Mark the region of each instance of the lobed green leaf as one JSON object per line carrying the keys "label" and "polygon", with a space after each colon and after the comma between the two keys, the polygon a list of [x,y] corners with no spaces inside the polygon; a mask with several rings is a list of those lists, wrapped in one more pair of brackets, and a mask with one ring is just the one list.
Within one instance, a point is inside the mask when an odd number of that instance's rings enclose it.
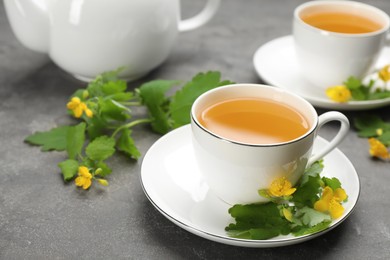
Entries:
{"label": "lobed green leaf", "polygon": [[141,155],[141,154],[137,148],[134,141],[131,137],[131,130],[130,130],[127,128],[126,128],[121,131],[121,134],[116,144],[117,149],[123,152],[127,155],[134,159],[138,159]]}
{"label": "lobed green leaf", "polygon": [[273,203],[267,203],[263,204],[235,205],[228,210],[230,214],[236,221],[235,225],[232,223],[224,229],[232,236],[244,238],[242,237],[253,239],[267,239],[282,234],[288,234],[290,230],[289,222],[280,215],[280,211],[277,205]]}
{"label": "lobed green leaf", "polygon": [[66,181],[68,181],[74,178],[76,175],[78,171],[79,164],[77,160],[69,159],[59,163],[58,165],[62,172],[63,178]]}
{"label": "lobed green leaf", "polygon": [[230,84],[230,81],[221,81],[221,73],[214,71],[209,71],[211,72],[197,74],[192,80],[185,85],[182,89],[178,90],[172,98],[169,108],[172,120],[173,120],[173,129],[183,125],[190,123],[190,113],[192,105],[196,98],[202,94],[207,91],[223,85]]}
{"label": "lobed green leaf", "polygon": [[61,127],[57,127],[45,132],[37,132],[27,137],[24,141],[32,145],[42,146],[41,149],[43,151],[49,151],[51,150],[62,151],[66,150],[67,144],[66,135],[67,137],[67,132],[70,127],[71,126],[59,126]]}
{"label": "lobed green leaf", "polygon": [[152,123],[151,123],[153,130],[159,133],[164,134],[172,129],[169,119],[168,114],[168,105],[170,101],[166,96],[166,92],[174,86],[178,84],[180,81],[166,80],[156,80],[144,84],[137,90],[142,103],[144,105],[148,108],[149,117],[152,119]]}
{"label": "lobed green leaf", "polygon": [[105,136],[100,136],[96,138],[86,147],[86,155],[92,160],[98,161],[102,161],[108,158],[114,154],[115,150],[114,148],[115,144],[115,139],[111,137]]}
{"label": "lobed green leaf", "polygon": [[336,178],[335,177],[331,178],[323,177],[322,180],[324,182],[325,186],[329,186],[331,189],[335,191],[336,189],[341,188],[341,182]]}
{"label": "lobed green leaf", "polygon": [[81,153],[85,140],[85,134],[86,124],[83,122],[77,125],[69,127],[66,137],[66,148],[68,155],[69,159],[76,159],[77,155]]}

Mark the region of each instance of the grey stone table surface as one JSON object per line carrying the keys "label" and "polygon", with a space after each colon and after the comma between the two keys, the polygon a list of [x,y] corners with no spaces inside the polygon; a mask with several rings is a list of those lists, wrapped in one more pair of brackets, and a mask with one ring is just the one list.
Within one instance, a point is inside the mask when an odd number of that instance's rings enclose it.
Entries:
{"label": "grey stone table surface", "polygon": [[[118,156],[109,161],[115,172],[109,177],[110,186],[104,188],[94,187],[86,192],[63,182],[57,164],[65,158],[64,153],[56,152],[42,153],[39,148],[30,146],[23,142],[24,138],[33,132],[47,130],[66,121],[68,117],[64,108],[69,96],[77,89],[86,85],[69,76],[52,63],[46,55],[28,50],[19,43],[11,31],[2,2],[0,6],[0,259],[236,259],[311,259],[388,259],[390,252],[390,211],[389,196],[390,176],[389,163],[371,159],[368,154],[367,140],[358,137],[353,127],[339,148],[350,160],[357,170],[361,183],[360,199],[354,212],[347,220],[333,230],[319,237],[303,243],[285,247],[260,249],[236,247],[210,241],[188,232],[173,224],[155,209],[144,194],[140,182],[140,167],[143,160],[134,161]],[[253,68],[252,57],[258,47],[275,38],[290,34],[293,8],[304,1],[297,0],[223,0],[216,17],[204,27],[195,31],[181,34],[173,51],[167,61],[144,78],[130,84],[131,89],[142,83],[156,78],[188,80],[200,71],[220,70],[224,78],[237,82],[263,83]],[[160,137],[145,126],[134,129],[134,136],[142,154]],[[204,1],[182,0],[183,17],[189,16],[201,8]],[[371,111],[344,112],[350,119],[367,112],[377,114],[390,121],[389,106]],[[390,13],[390,0],[371,0],[365,1]],[[321,131],[322,137],[329,138],[335,134],[337,126],[331,125]],[[319,115],[327,110],[318,109]]]}

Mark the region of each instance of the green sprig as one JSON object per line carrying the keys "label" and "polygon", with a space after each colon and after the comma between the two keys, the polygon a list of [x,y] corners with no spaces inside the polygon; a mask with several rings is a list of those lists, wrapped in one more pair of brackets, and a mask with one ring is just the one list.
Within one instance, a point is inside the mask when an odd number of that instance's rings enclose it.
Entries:
{"label": "green sprig", "polygon": [[[271,199],[269,203],[257,204],[235,205],[228,210],[229,214],[234,218],[235,222],[228,225],[225,229],[228,235],[236,238],[260,240],[272,238],[281,235],[293,234],[295,236],[300,236],[318,232],[329,227],[332,219],[328,213],[320,212],[314,209],[314,204],[320,197],[322,191],[322,187],[328,186],[334,190],[341,187],[340,181],[336,178],[321,177],[320,174],[324,167],[322,161],[317,161],[304,171],[305,172],[296,186],[296,191],[290,196],[279,199],[270,198],[266,190],[260,190],[259,194],[267,198]],[[283,212],[285,209],[291,213],[291,218],[287,218]]]}
{"label": "green sprig", "polygon": [[376,81],[372,79],[367,83],[364,83],[359,79],[353,76],[350,76],[344,83],[345,86],[350,90],[351,94],[351,100],[358,101],[369,100],[382,99],[390,97],[390,91],[384,88],[377,88],[373,91],[373,87]]}
{"label": "green sprig", "polygon": [[[128,90],[127,82],[118,78],[118,74],[121,69],[100,74],[84,88],[76,91],[71,97],[77,97],[94,115],[89,118],[86,113],[81,115],[79,124],[67,126],[60,126],[45,132],[37,132],[27,137],[24,142],[42,147],[42,151],[67,151],[68,158],[58,164],[65,181],[69,181],[77,177],[79,166],[86,166],[94,177],[98,175],[103,178],[110,174],[113,170],[105,162],[118,151],[133,159],[138,159],[141,155],[132,136],[134,127],[141,124],[149,124],[154,132],[164,134],[174,129],[190,122],[190,109],[193,102],[198,96],[209,90],[233,82],[221,80],[220,72],[212,71],[198,74],[180,88],[182,81],[172,80],[156,80],[145,83],[132,91]],[[143,106],[147,108],[147,118],[133,118],[132,107]],[[178,91],[173,91],[171,95],[168,94],[173,87],[179,87]],[[69,115],[74,114],[70,109]]]}

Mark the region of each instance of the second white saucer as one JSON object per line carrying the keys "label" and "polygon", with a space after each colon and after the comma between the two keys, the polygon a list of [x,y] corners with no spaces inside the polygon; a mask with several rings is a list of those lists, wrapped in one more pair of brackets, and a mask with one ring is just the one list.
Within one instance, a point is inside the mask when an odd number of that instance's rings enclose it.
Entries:
{"label": "second white saucer", "polygon": [[[254,66],[257,73],[266,83],[281,88],[286,89],[301,96],[315,106],[318,107],[330,109],[345,110],[359,110],[372,109],[390,105],[390,98],[376,100],[358,101],[352,101],[345,103],[337,103],[332,101],[325,95],[324,90],[315,87],[303,77],[299,70],[297,61],[295,55],[293,39],[291,35],[275,39],[261,46],[255,53],[253,59]],[[378,68],[390,62],[386,58],[390,56],[390,48],[386,46],[376,66]]]}

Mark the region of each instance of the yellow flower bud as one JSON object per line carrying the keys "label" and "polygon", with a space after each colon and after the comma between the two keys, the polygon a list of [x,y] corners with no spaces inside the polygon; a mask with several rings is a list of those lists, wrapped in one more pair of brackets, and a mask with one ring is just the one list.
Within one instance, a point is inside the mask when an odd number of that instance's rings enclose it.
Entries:
{"label": "yellow flower bud", "polygon": [[87,99],[89,95],[89,94],[88,90],[84,90],[82,94],[83,99]]}
{"label": "yellow flower bud", "polygon": [[108,186],[108,181],[104,179],[97,179],[97,180],[100,184],[104,186]]}
{"label": "yellow flower bud", "polygon": [[97,168],[95,171],[95,175],[98,175],[102,173],[104,171],[100,168]]}
{"label": "yellow flower bud", "polygon": [[93,113],[90,109],[86,108],[88,109],[85,109],[85,114],[88,116],[86,117],[92,118],[93,117]]}
{"label": "yellow flower bud", "polygon": [[292,222],[293,217],[292,213],[289,209],[285,208],[283,208],[282,211],[285,218],[290,222]]}

